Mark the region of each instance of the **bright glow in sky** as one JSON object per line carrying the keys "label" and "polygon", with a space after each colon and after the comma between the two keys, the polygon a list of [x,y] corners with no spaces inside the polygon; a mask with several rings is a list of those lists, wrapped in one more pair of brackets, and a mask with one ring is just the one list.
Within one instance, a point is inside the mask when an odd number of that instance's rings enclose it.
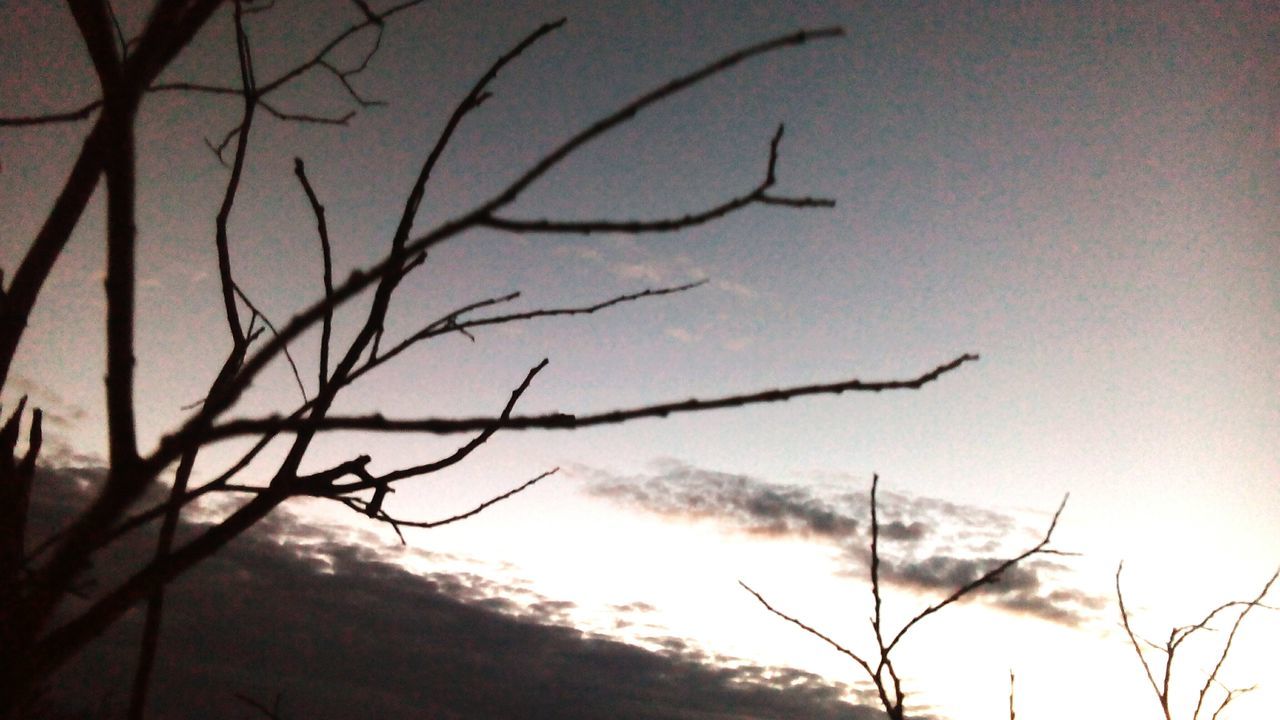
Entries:
{"label": "bright glow in sky", "polygon": [[[1280,562],[1280,96],[1280,18],[1273,4],[949,3],[669,3],[661,2],[438,3],[396,18],[360,90],[388,102],[338,129],[261,121],[233,224],[232,261],[245,291],[278,323],[319,295],[319,247],[290,159],[299,154],[326,205],[339,268],[365,266],[383,253],[405,190],[452,106],[493,59],[543,21],[567,15],[569,23],[502,74],[489,101],[462,126],[430,187],[416,226],[425,229],[484,199],[572,132],[647,89],[737,47],[802,27],[844,26],[847,37],[759,58],[664,104],[589,146],[532,188],[513,215],[572,219],[658,217],[698,210],[753,186],[764,170],[770,135],[783,121],[778,190],[836,199],[834,210],[752,209],[680,234],[642,237],[474,234],[440,248],[402,287],[388,337],[458,305],[520,289],[524,308],[586,303],[640,289],[710,277],[708,287],[583,318],[547,320],[436,342],[379,371],[345,400],[340,409],[399,417],[495,413],[530,366],[552,360],[520,404],[525,412],[593,410],[809,382],[912,377],[967,351],[983,357],[917,392],[826,397],[574,432],[500,433],[462,467],[401,489],[387,502],[397,515],[434,518],[467,508],[553,466],[566,471],[466,524],[408,536],[414,546],[484,561],[494,577],[573,604],[572,623],[635,641],[674,636],[716,653],[859,681],[855,665],[767,613],[736,585],[747,580],[780,608],[865,648],[869,592],[845,540],[753,533],[735,517],[681,517],[591,491],[600,478],[652,479],[673,467],[798,488],[822,500],[864,491],[877,471],[885,491],[1013,519],[1007,550],[1032,544],[1065,492],[1072,494],[1054,545],[1080,553],[1053,582],[1103,602],[1072,627],[976,601],[947,610],[920,627],[898,658],[919,711],[955,718],[999,716],[1006,711],[1008,670],[1018,673],[1018,715],[1052,720],[1094,715],[1155,718],[1158,708],[1117,623],[1112,577],[1121,559],[1135,623],[1153,640],[1227,600],[1251,597]],[[147,99],[140,123],[139,425],[144,446],[183,416],[226,352],[211,228],[225,173],[202,144],[235,123],[236,102],[166,94]],[[103,454],[101,207],[95,203],[40,300],[4,402],[27,392],[57,416],[51,433],[70,452]],[[17,1],[0,5],[0,109],[26,114],[70,108],[93,97],[92,74],[64,9]],[[0,267],[16,267],[87,125],[0,131]],[[1280,616],[1262,610],[1249,618],[1227,671],[1229,685],[1260,685],[1223,715],[1238,720],[1269,720],[1280,703]],[[252,26],[264,76],[349,21],[347,9],[290,24],[286,2]],[[454,440],[335,436],[308,460],[316,468],[368,451],[377,471],[448,453]],[[235,77],[223,19],[179,60],[171,76],[227,83]],[[291,408],[297,391],[285,364],[258,381],[240,413]],[[339,87],[317,78],[280,100],[291,107],[346,108]],[[886,603],[905,614],[937,597],[894,586]],[[1188,654],[1181,670],[1197,690],[1209,656]],[[641,602],[655,608],[624,628],[613,606]],[[321,522],[364,524],[328,508],[305,507]],[[959,513],[933,518],[941,537],[957,531]],[[315,363],[313,334],[295,352],[305,367]],[[949,553],[983,552],[958,540]],[[126,25],[142,17],[123,2]]]}

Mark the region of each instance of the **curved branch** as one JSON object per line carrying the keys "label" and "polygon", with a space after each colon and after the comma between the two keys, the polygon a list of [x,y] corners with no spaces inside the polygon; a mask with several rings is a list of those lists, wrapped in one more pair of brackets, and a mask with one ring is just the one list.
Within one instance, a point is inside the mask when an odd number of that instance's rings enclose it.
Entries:
{"label": "curved branch", "polygon": [[[374,519],[392,525],[399,534],[402,527],[429,529],[439,527],[461,521],[477,515],[490,507],[531,487],[540,481],[558,472],[558,467],[541,474],[506,492],[483,502],[471,510],[439,520],[431,521],[412,521],[395,518],[382,511],[378,510],[371,515]],[[368,514],[368,505],[357,498],[339,497],[334,499],[362,514]]]}
{"label": "curved branch", "polygon": [[[505,420],[493,417],[404,419],[389,419],[379,415],[325,417],[315,424],[321,430],[359,430],[389,432],[420,432],[436,434],[449,434],[481,430],[494,426],[514,430],[551,429],[574,429],[599,425],[622,423],[638,419],[788,400],[797,397],[848,392],[876,392],[905,389],[918,389],[967,362],[980,359],[976,354],[965,354],[914,379],[870,382],[855,379],[823,384],[804,385],[708,399],[693,399],[583,415],[556,413],[510,417]],[[299,432],[311,427],[312,420],[273,416],[268,418],[233,420],[213,427],[202,437],[212,440],[271,432]]]}
{"label": "curved branch", "polygon": [[522,175],[484,208],[484,214],[511,203],[530,185],[580,147],[635,117],[640,111],[711,77],[721,73],[753,57],[786,47],[802,45],[810,41],[843,36],[843,29],[838,26],[811,30],[805,30],[765,41],[727,55],[691,73],[675,79],[641,96],[581,131],[547,155]]}
{"label": "curved branch", "polygon": [[544,219],[524,220],[505,218],[490,214],[484,216],[480,222],[484,226],[516,233],[561,233],[584,234],[615,232],[633,234],[671,232],[711,222],[753,204],[777,205],[798,208],[829,208],[835,206],[835,201],[827,198],[772,196],[767,192],[775,183],[775,171],[778,147],[785,128],[780,124],[770,143],[770,151],[766,176],[752,191],[725,201],[702,211],[681,216],[654,220],[637,220],[617,221],[604,219],[569,221]]}

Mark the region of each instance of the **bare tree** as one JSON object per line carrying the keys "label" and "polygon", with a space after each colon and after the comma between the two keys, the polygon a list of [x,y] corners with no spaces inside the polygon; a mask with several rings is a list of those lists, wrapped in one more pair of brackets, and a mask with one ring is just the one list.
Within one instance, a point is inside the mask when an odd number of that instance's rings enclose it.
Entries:
{"label": "bare tree", "polygon": [[[893,651],[913,628],[924,619],[986,586],[999,582],[1005,573],[1023,561],[1037,555],[1063,555],[1068,553],[1049,547],[1052,535],[1066,503],[1065,497],[1053,516],[1048,528],[1039,542],[1019,555],[1000,562],[977,578],[957,588],[943,599],[924,608],[894,632],[884,625],[882,613],[882,593],[880,577],[879,526],[876,497],[879,475],[873,475],[869,501],[870,507],[871,528],[869,569],[874,610],[870,622],[876,644],[874,654],[859,654],[818,629],[774,607],[759,593],[740,581],[741,586],[770,612],[809,633],[852,660],[863,670],[875,688],[882,707],[890,720],[904,720],[906,716],[904,705],[906,694],[892,656]],[[1010,672],[1010,717],[1014,717],[1013,696],[1013,676]]]}
{"label": "bare tree", "polygon": [[[391,300],[404,278],[426,263],[430,249],[484,227],[518,234],[665,233],[690,228],[754,205],[798,209],[832,207],[833,200],[785,193],[777,189],[781,124],[764,150],[761,180],[736,195],[684,216],[647,219],[523,219],[508,212],[514,201],[574,152],[677,93],[760,55],[841,35],[839,27],[794,32],[739,49],[636,97],[549,150],[489,199],[416,235],[412,230],[426,186],[461,122],[492,98],[494,81],[509,64],[565,23],[558,19],[536,29],[495,61],[453,109],[404,196],[403,207],[382,259],[336,281],[324,204],[299,158],[293,172],[311,208],[323,261],[316,299],[283,323],[272,324],[231,274],[229,226],[255,125],[264,115],[285,122],[346,124],[358,109],[378,104],[358,92],[352,80],[369,66],[379,42],[351,67],[335,60],[335,50],[357,34],[380,36],[389,21],[422,1],[410,0],[378,10],[360,0],[351,0],[353,22],[303,61],[269,80],[257,73],[248,17],[272,4],[247,0],[157,0],[138,36],[126,39],[108,0],[68,0],[67,4],[97,76],[101,98],[59,113],[0,118],[0,126],[16,127],[73,122],[92,123],[50,211],[0,296],[0,389],[4,384],[39,294],[101,181],[106,193],[106,394],[108,449],[107,475],[87,508],[47,542],[29,548],[25,520],[41,439],[41,412],[32,412],[24,452],[19,453],[24,406],[21,402],[0,431],[0,497],[4,532],[0,552],[0,717],[21,717],[38,686],[135,605],[148,604],[131,712],[137,718],[143,713],[166,584],[213,554],[291,497],[315,497],[333,501],[391,527],[433,527],[467,518],[554,473],[545,471],[469,512],[429,521],[390,516],[382,504],[394,483],[428,475],[461,462],[500,430],[575,428],[820,394],[919,388],[977,357],[965,353],[911,379],[872,382],[855,379],[624,408],[596,414],[519,415],[514,408],[548,361],[537,362],[513,388],[505,405],[492,415],[465,418],[344,416],[331,412],[339,393],[417,344],[437,337],[544,318],[597,313],[613,306],[690,290],[701,283],[648,289],[587,304],[519,311],[507,309],[518,295],[461,299],[453,310],[425,321],[403,338],[384,337]],[[240,102],[240,121],[209,147],[229,171],[212,232],[229,343],[225,359],[200,402],[150,450],[139,449],[135,426],[136,154],[136,120],[142,101],[149,93],[193,93]],[[300,470],[322,434],[348,430],[472,435],[449,455],[377,474],[370,471],[371,457],[362,454],[313,473]],[[224,86],[160,78],[165,70],[220,9],[226,9],[238,70],[237,81]],[[73,610],[64,602],[97,554],[139,528],[159,528],[155,553],[122,578],[99,578],[102,588]],[[248,387],[271,364],[288,361],[304,397],[290,413],[227,421]],[[301,77],[316,73],[332,76],[351,101],[352,111],[336,116],[284,110],[273,101],[275,93]],[[241,499],[228,515],[181,544],[175,540],[183,509],[213,492]],[[202,447],[242,435],[255,440],[239,460],[211,479],[193,485],[193,470]],[[348,344],[334,341],[335,309],[360,297],[369,298]],[[283,460],[266,476],[244,478],[246,468],[277,439],[288,447]],[[320,329],[319,355],[309,370],[289,352],[304,332]],[[175,477],[167,501],[143,507],[144,492],[169,468]],[[882,647],[881,676],[897,638]],[[968,587],[918,620],[973,589]],[[306,394],[307,375],[314,377],[314,393]]]}
{"label": "bare tree", "polygon": [[[1198,720],[1203,712],[1208,712],[1218,694],[1221,698],[1209,717],[1215,720],[1237,696],[1250,691],[1255,687],[1229,687],[1222,682],[1219,675],[1226,662],[1238,631],[1246,616],[1257,607],[1269,608],[1263,601],[1280,575],[1280,569],[1268,579],[1259,593],[1251,600],[1229,601],[1213,609],[1200,621],[1191,625],[1171,628],[1167,639],[1162,645],[1142,639],[1133,631],[1121,588],[1121,575],[1123,568],[1122,562],[1117,569],[1115,577],[1116,595],[1122,623],[1132,646],[1137,655],[1158,702],[1165,720],[1173,720],[1170,693],[1176,687],[1173,683],[1173,666],[1176,653],[1186,641],[1196,634],[1215,630],[1214,621],[1235,614],[1212,669],[1208,672],[1197,694],[1196,702],[1190,716],[1191,720]],[[1163,667],[1156,673],[1148,659],[1144,646],[1164,656]]]}

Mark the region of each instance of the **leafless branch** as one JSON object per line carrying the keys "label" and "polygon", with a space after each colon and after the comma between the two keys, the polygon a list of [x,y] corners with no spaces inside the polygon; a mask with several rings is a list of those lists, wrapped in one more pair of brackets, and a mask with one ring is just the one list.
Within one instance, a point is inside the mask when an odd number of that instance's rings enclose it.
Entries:
{"label": "leafless branch", "polygon": [[1147,643],[1163,654],[1165,659],[1162,677],[1158,680],[1131,625],[1130,614],[1125,604],[1121,586],[1123,563],[1119,563],[1115,577],[1116,593],[1122,624],[1148,679],[1166,720],[1172,720],[1170,701],[1174,660],[1178,649],[1185,641],[1198,632],[1212,630],[1211,622],[1220,614],[1229,610],[1238,610],[1226,639],[1213,668],[1207,675],[1199,691],[1196,704],[1191,715],[1191,720],[1198,720],[1202,711],[1206,709],[1205,701],[1214,685],[1221,687],[1224,696],[1211,718],[1216,718],[1233,699],[1254,688],[1229,688],[1220,682],[1219,675],[1226,662],[1238,631],[1245,617],[1255,608],[1274,609],[1262,602],[1280,575],[1280,568],[1268,579],[1261,590],[1252,600],[1232,601],[1220,605],[1212,610],[1200,621],[1191,625],[1172,628],[1164,646]]}
{"label": "leafless branch", "polygon": [[[232,287],[237,297],[248,306],[255,317],[261,319],[274,336],[278,336],[278,331],[272,322],[261,310],[257,308],[238,285],[233,283]],[[284,347],[284,354],[291,368],[302,399],[305,404],[309,401],[298,367],[287,347]]]}
{"label": "leafless branch", "polygon": [[0,117],[0,127],[21,127],[83,121],[88,118],[103,106],[100,99],[89,102],[77,109],[36,115]]}
{"label": "leafless branch", "polygon": [[346,125],[355,115],[355,111],[349,111],[338,117],[332,117],[306,113],[287,112],[280,110],[268,102],[260,99],[259,104],[273,116],[279,120],[313,124],[330,125]]}
{"label": "leafless branch", "polygon": [[[639,111],[749,58],[775,50],[841,34],[837,27],[813,31],[802,31],[764,42],[725,56],[695,72],[677,79],[640,97],[582,131],[543,158],[495,198],[463,216],[444,223],[425,234],[404,244],[399,252],[395,251],[368,270],[356,271],[327,298],[298,313],[280,329],[280,334],[268,342],[247,360],[236,384],[219,403],[206,405],[180,428],[163,439],[156,450],[144,463],[143,475],[153,475],[179,454],[184,447],[205,437],[214,419],[232,405],[248,385],[273,357],[281,353],[284,345],[321,320],[328,309],[344,303],[368,287],[402,271],[405,255],[425,251],[437,244],[478,226],[483,219],[511,202],[522,190],[580,146],[631,118]],[[482,88],[506,60],[514,57],[532,42],[559,25],[555,23],[538,30],[492,68],[476,87]],[[711,404],[704,407],[650,407],[639,417],[682,411],[736,405],[731,401],[728,405]],[[582,426],[569,416],[557,416],[553,426],[573,427]],[[462,427],[452,431],[478,430],[492,419],[485,418],[478,426]],[[465,100],[454,113],[458,119],[470,108]],[[606,419],[600,416],[594,422],[620,422],[631,418]],[[474,90],[469,96],[478,104],[484,96]],[[412,197],[406,208],[417,208]],[[370,327],[370,339],[377,331],[377,327]],[[410,213],[402,214],[402,224]],[[833,388],[827,392],[841,392]]]}
{"label": "leafless branch", "polygon": [[[382,30],[387,19],[403,11],[425,2],[425,0],[409,0],[377,13],[367,13],[362,21],[345,28],[323,45],[319,51],[259,88],[258,98],[269,95],[307,72],[319,68],[334,75],[353,99],[362,107],[372,107],[383,103],[364,99],[351,85],[349,79],[363,71],[380,45]],[[74,109],[35,115],[0,117],[0,127],[17,127],[81,121],[87,119],[104,105],[102,99],[96,99]],[[371,49],[352,70],[341,70],[328,60],[329,54],[348,39],[370,27],[376,27],[378,34]],[[233,87],[186,81],[171,81],[149,84],[146,92],[192,92],[216,95],[239,95],[241,90]],[[270,9],[272,2],[245,8],[242,14],[246,15]],[[286,120],[305,120],[307,116],[290,117],[291,113],[280,113],[277,117]],[[128,42],[125,47],[136,46],[138,42]],[[214,7],[223,0],[213,0]]]}
{"label": "leafless branch", "polygon": [[[496,424],[502,429],[520,430],[541,429],[571,429],[626,422],[639,419],[781,401],[803,396],[849,392],[878,392],[891,390],[918,389],[967,362],[978,360],[978,355],[966,354],[915,378],[907,380],[863,381],[855,379],[822,384],[801,385],[778,389],[706,399],[693,399],[583,415],[556,413],[510,417],[506,420],[490,417],[405,419],[391,419],[378,415],[324,417],[318,424],[323,431],[360,430],[387,432],[415,432],[446,434],[483,430]],[[299,432],[307,427],[306,421],[286,417],[273,416],[261,419],[232,420],[213,427],[205,434],[208,441],[272,431],[283,432]]]}
{"label": "leafless branch", "polygon": [[[541,309],[468,320],[460,318],[467,313],[511,301],[519,297],[519,293],[473,302],[452,311],[352,372],[344,383],[349,385],[377,367],[394,358],[414,343],[451,332],[465,332],[472,328],[540,318],[594,313],[623,303],[681,292],[705,285],[706,280],[683,285],[651,289],[613,297],[590,305],[571,307]],[[210,493],[225,490],[246,490],[228,484],[229,480],[240,473],[279,433],[264,433],[246,453],[215,478],[183,495],[179,503],[184,506]],[[103,545],[109,544],[126,534],[162,517],[168,503],[161,503],[124,519],[104,540]],[[476,446],[474,439],[450,456],[419,467],[422,474],[442,469],[459,461]],[[61,539],[61,533],[55,533],[27,554],[29,562]],[[312,406],[308,400],[291,413],[291,419],[300,420]],[[187,407],[194,408],[204,403],[202,399]],[[251,342],[254,336],[250,335],[246,339]],[[252,319],[260,317],[254,312]]]}
{"label": "leafless branch", "polygon": [[490,507],[531,487],[540,481],[558,472],[558,467],[541,474],[506,492],[483,502],[471,510],[439,520],[429,521],[412,521],[392,517],[380,509],[371,513],[367,504],[357,498],[341,496],[333,499],[351,508],[357,512],[371,516],[376,520],[390,524],[395,528],[403,543],[404,537],[400,530],[407,527],[427,529],[439,527],[461,521],[477,515]]}
{"label": "leafless branch", "polygon": [[[467,443],[445,458],[428,463],[400,469],[375,477],[364,471],[363,467],[369,460],[359,463],[359,472],[353,472],[354,466],[346,471],[333,473],[331,477],[308,476],[299,479],[298,487],[302,492],[327,496],[348,494],[371,488],[383,488],[396,481],[436,472],[451,466],[461,461],[501,429],[500,422],[509,417],[516,404],[539,372],[547,366],[548,361],[544,359],[528,371],[525,378],[512,392],[504,408],[493,424],[484,429]],[[357,474],[359,482],[334,486],[334,481],[346,474]]]}
{"label": "leafless branch", "polygon": [[1017,556],[1004,561],[978,578],[959,588],[941,602],[929,606],[919,613],[901,629],[887,647],[886,651],[893,649],[911,627],[928,616],[957,601],[981,587],[994,583],[1000,579],[1006,571],[1030,557],[1040,554],[1067,554],[1047,547],[1051,541],[1053,533],[1070,495],[1066,495],[1053,515],[1051,522],[1045,534],[1037,544]]}
{"label": "leafless branch", "polygon": [[1013,670],[1010,670],[1009,675],[1009,720],[1016,720],[1015,707],[1015,676]]}
{"label": "leafless branch", "polygon": [[802,45],[810,41],[843,36],[843,28],[831,27],[812,30],[806,30],[769,40],[743,49],[725,56],[691,73],[673,80],[639,97],[578,133],[539,161],[484,207],[480,213],[482,217],[491,215],[498,208],[508,205],[535,181],[583,145],[635,117],[640,111],[749,59],[784,47]]}
{"label": "leafless branch", "polygon": [[461,319],[464,315],[479,309],[509,302],[519,297],[519,292],[476,302],[460,307],[433,321],[369,361],[351,374],[351,381],[398,355],[412,346],[427,339],[455,332],[462,334],[475,341],[469,331],[476,328],[544,318],[591,314],[624,303],[687,291],[707,284],[707,279],[681,285],[648,289],[634,293],[620,295],[589,305],[572,307],[550,308],[470,319]]}
{"label": "leafless branch", "polygon": [[[332,263],[331,246],[328,233],[324,207],[320,202],[305,173],[305,167],[301,158],[295,158],[295,174],[303,188],[316,219],[318,235],[322,251],[323,269],[323,285],[326,300],[331,299],[333,292]],[[333,308],[329,307],[322,319],[322,328],[319,352],[319,375],[318,386],[322,393],[328,384],[328,370]]]}
{"label": "leafless branch", "polygon": [[[1018,563],[1034,555],[1058,552],[1047,547],[1066,502],[1065,498],[1055,513],[1048,529],[1040,542],[1023,553],[1000,564],[977,579],[960,587],[941,602],[929,606],[909,620],[886,644],[882,623],[882,594],[879,576],[879,526],[876,495],[878,487],[878,475],[873,475],[869,501],[871,514],[870,571],[874,610],[871,622],[876,641],[878,659],[875,665],[815,628],[774,608],[758,593],[740,582],[766,609],[823,641],[841,653],[852,659],[864,670],[876,689],[883,708],[890,720],[905,720],[905,693],[893,663],[892,652],[908,631],[926,617],[959,600],[982,586],[995,582],[1007,571]],[[1013,698],[1013,676],[1010,672],[1010,717],[1014,715]]]}
{"label": "leafless branch", "polygon": [[739,585],[752,595],[763,606],[770,612],[800,628],[811,635],[820,639],[837,651],[852,659],[870,674],[874,675],[874,671],[869,663],[864,659],[817,629],[792,616],[785,613],[773,607],[762,595],[740,580]]}
{"label": "leafless branch", "polygon": [[637,220],[617,221],[604,219],[592,220],[566,221],[544,219],[534,220],[518,220],[488,214],[480,222],[485,226],[517,233],[565,233],[584,234],[612,232],[634,234],[678,231],[713,221],[753,204],[767,204],[801,208],[834,207],[834,200],[820,198],[773,196],[767,192],[774,184],[778,148],[784,129],[780,124],[770,144],[768,164],[765,178],[751,191],[699,212],[676,217],[653,220]]}

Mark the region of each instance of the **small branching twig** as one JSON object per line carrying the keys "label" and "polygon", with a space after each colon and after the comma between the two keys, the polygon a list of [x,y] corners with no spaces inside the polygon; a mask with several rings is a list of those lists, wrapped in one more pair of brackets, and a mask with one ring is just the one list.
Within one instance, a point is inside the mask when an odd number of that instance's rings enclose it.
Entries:
{"label": "small branching twig", "polygon": [[[775,608],[758,593],[744,583],[739,583],[770,612],[800,628],[855,661],[864,671],[875,687],[885,713],[892,720],[904,720],[906,716],[904,706],[905,696],[900,677],[894,665],[892,652],[909,630],[925,618],[958,601],[982,587],[997,582],[1007,571],[1026,559],[1039,554],[1064,554],[1048,547],[1055,528],[1066,503],[1066,497],[1055,513],[1048,528],[1040,542],[1022,553],[999,564],[975,580],[960,587],[940,602],[930,605],[910,619],[887,643],[882,623],[882,591],[879,574],[879,527],[876,495],[878,487],[878,475],[873,475],[869,502],[871,515],[870,564],[871,588],[874,606],[871,622],[877,648],[875,660],[870,660],[802,621]],[[1010,718],[1013,719],[1013,676],[1010,672]]]}
{"label": "small branching twig", "polygon": [[[1211,624],[1218,615],[1233,610],[1237,611],[1234,621],[1213,667],[1208,673],[1198,693],[1196,704],[1190,716],[1191,720],[1198,720],[1206,707],[1205,702],[1214,686],[1223,690],[1223,698],[1210,717],[1216,719],[1233,699],[1254,689],[1254,687],[1232,688],[1222,683],[1219,678],[1244,618],[1255,608],[1276,609],[1262,602],[1280,575],[1280,568],[1268,579],[1259,593],[1251,600],[1229,601],[1213,609],[1200,621],[1191,625],[1172,628],[1163,646],[1138,637],[1132,629],[1130,614],[1125,604],[1121,586],[1122,562],[1115,573],[1116,594],[1122,624],[1143,669],[1163,714],[1166,720],[1173,720],[1170,695],[1173,687],[1173,667],[1176,654],[1185,641],[1197,633],[1214,630]],[[1163,671],[1158,679],[1142,647],[1144,643],[1164,655]]]}
{"label": "small branching twig", "polygon": [[625,233],[634,234],[672,232],[711,222],[753,204],[775,205],[799,208],[830,208],[835,206],[834,200],[822,198],[778,196],[769,193],[776,180],[777,150],[783,134],[784,127],[780,124],[770,144],[767,170],[763,181],[749,192],[699,212],[665,219],[616,221],[603,219],[595,220],[565,221],[545,219],[533,220],[510,219],[491,214],[481,220],[482,225],[517,233],[560,233],[581,234],[604,233]]}
{"label": "small branching twig", "polygon": [[443,526],[471,518],[498,503],[524,491],[544,479],[558,472],[559,468],[555,468],[539,475],[510,490],[483,502],[471,510],[441,519],[430,521],[412,521],[392,517],[382,510],[362,501],[358,498],[342,497],[332,498],[356,511],[392,526],[403,543],[405,539],[400,529],[407,527],[429,529]]}

